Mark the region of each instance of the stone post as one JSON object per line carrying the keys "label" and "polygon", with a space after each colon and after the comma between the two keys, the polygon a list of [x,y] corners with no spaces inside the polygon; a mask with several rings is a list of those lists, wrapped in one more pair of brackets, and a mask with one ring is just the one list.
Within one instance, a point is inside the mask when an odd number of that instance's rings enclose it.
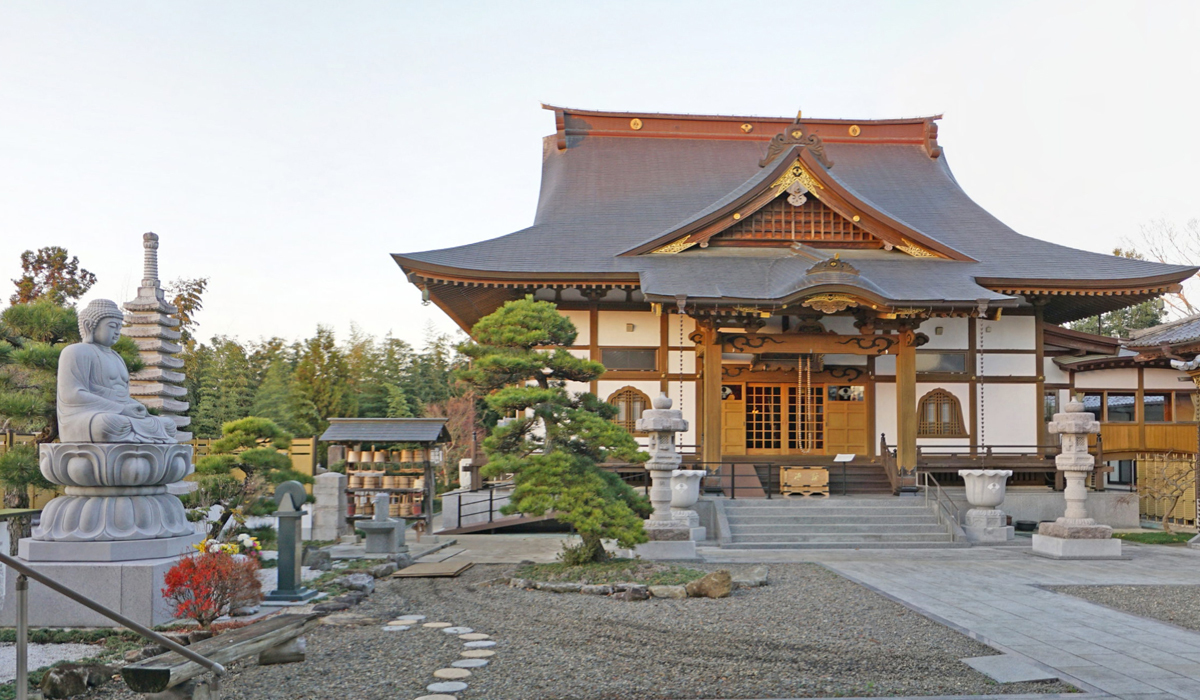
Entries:
{"label": "stone post", "polygon": [[287,481],[276,487],[275,496],[277,511],[273,514],[278,520],[278,550],[277,583],[276,589],[264,597],[264,603],[292,603],[308,600],[318,595],[317,591],[308,589],[303,586],[301,574],[301,521],[304,514],[303,506],[307,499],[307,495],[302,485],[295,481]]}
{"label": "stone post", "polygon": [[379,493],[374,496],[374,514],[371,520],[357,522],[357,527],[366,533],[364,548],[365,555],[380,554],[395,554],[407,552],[409,548],[404,544],[406,523],[403,519],[396,520],[389,517],[389,509],[390,497],[388,493]]}
{"label": "stone post", "polygon": [[645,466],[651,478],[650,499],[654,511],[643,525],[650,542],[637,547],[636,553],[648,559],[692,559],[697,557],[689,522],[676,520],[671,512],[672,490],[671,480],[673,472],[678,469],[681,459],[675,448],[674,433],[688,430],[688,425],[680,410],[671,410],[672,400],[663,393],[651,401],[654,408],[643,412],[636,425],[637,431],[649,433],[649,460]]}
{"label": "stone post", "polygon": [[315,500],[315,506],[313,512],[311,538],[315,540],[328,541],[338,541],[343,535],[352,534],[350,527],[346,520],[347,514],[346,475],[335,472],[327,472],[314,478],[313,492]]}
{"label": "stone post", "polygon": [[1035,554],[1058,559],[1100,559],[1119,558],[1121,553],[1121,540],[1112,539],[1110,527],[1098,524],[1086,515],[1086,477],[1094,470],[1095,458],[1088,453],[1088,435],[1099,433],[1100,426],[1091,413],[1084,412],[1082,403],[1077,400],[1070,400],[1062,413],[1057,413],[1049,426],[1050,432],[1061,435],[1061,453],[1056,456],[1056,466],[1066,479],[1065,498],[1065,514],[1053,523],[1042,523],[1033,538],[1033,550]]}

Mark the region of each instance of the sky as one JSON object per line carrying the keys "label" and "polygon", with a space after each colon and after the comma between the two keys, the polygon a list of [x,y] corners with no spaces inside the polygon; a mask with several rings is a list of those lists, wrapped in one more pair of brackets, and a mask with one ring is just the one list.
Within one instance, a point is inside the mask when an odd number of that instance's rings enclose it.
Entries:
{"label": "sky", "polygon": [[307,338],[322,323],[345,337],[353,324],[375,336],[389,333],[419,345],[429,330],[452,331],[454,324],[407,282],[388,254],[452,246],[502,235],[531,225],[540,181],[541,137],[554,131],[553,115],[540,102],[584,109],[693,113],[866,119],[941,114],[939,141],[959,183],[975,200],[1020,233],[1088,250],[1108,252],[1155,219],[1183,223],[1200,215],[1200,90],[1200,2],[792,2],[765,6],[734,2],[522,2],[302,2],[232,1],[176,2],[9,0],[0,4],[0,299],[8,299],[23,250],[63,245],[100,280],[86,297],[130,300],[141,277],[141,233],[152,230],[161,236],[160,268],[163,279],[208,277],[199,336]]}

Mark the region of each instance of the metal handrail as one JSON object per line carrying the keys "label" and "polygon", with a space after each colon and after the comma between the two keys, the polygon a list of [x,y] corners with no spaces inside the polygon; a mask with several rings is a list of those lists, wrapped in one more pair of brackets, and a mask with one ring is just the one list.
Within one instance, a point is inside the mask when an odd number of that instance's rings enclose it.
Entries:
{"label": "metal handrail", "polygon": [[[959,510],[950,498],[946,496],[937,480],[928,472],[917,472],[917,486],[924,489],[925,506],[929,508],[930,481],[935,493],[935,502],[937,507],[934,511],[941,525],[946,528],[953,541],[957,541],[957,530],[960,520]],[[953,526],[947,524],[946,519],[943,515],[943,510],[950,519]]]}
{"label": "metal handrail", "polygon": [[[488,515],[488,524],[493,523],[495,514],[495,489],[503,484],[490,484],[481,488],[463,492],[459,496],[459,501],[457,511],[457,528],[463,528],[462,520],[464,516],[482,515],[485,511]],[[463,495],[470,493],[474,494],[483,491],[488,491],[487,507],[486,510],[478,510],[474,512],[465,513],[464,508]],[[484,503],[483,499],[464,505],[479,505]],[[525,518],[525,513],[519,513],[512,517]],[[511,487],[511,483],[502,485],[504,486]]]}
{"label": "metal handrail", "polygon": [[16,700],[28,700],[27,644],[28,640],[28,579],[32,579],[137,633],[144,638],[159,644],[208,669],[218,676],[227,675],[224,666],[203,656],[152,630],[84,596],[41,574],[9,555],[0,552],[0,562],[19,573],[16,583],[17,607],[16,675]]}

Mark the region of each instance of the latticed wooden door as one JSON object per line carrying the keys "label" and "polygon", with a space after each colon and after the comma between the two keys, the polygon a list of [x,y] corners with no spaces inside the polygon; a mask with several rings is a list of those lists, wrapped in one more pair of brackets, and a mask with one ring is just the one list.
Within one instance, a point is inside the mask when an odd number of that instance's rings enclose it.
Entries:
{"label": "latticed wooden door", "polygon": [[769,455],[781,454],[784,446],[784,387],[780,385],[756,385],[748,384],[746,388],[745,415],[745,441],[747,453]]}

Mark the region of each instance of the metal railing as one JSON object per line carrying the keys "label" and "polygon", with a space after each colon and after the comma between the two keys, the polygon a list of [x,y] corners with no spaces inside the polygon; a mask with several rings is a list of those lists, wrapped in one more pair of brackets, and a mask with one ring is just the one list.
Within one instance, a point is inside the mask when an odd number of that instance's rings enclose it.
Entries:
{"label": "metal railing", "polygon": [[78,593],[34,570],[17,559],[0,552],[0,562],[18,574],[15,587],[17,603],[16,618],[16,700],[28,700],[28,580],[31,579],[131,630],[147,640],[154,642],[210,670],[219,677],[227,674],[224,666],[203,656],[152,630]]}
{"label": "metal railing", "polygon": [[944,492],[936,479],[928,472],[917,472],[916,484],[919,489],[923,490],[926,508],[930,508],[930,500],[931,486],[934,496],[935,505],[933,509],[938,518],[939,524],[946,528],[953,542],[958,540],[958,531],[961,527],[959,509]]}
{"label": "metal railing", "polygon": [[[456,529],[464,527],[463,520],[464,516],[481,515],[486,512],[489,524],[495,522],[495,491],[497,487],[512,488],[512,484],[490,484],[482,488],[460,493],[458,498],[457,519]],[[488,496],[485,502],[482,498],[468,504],[464,504],[464,496],[468,494],[478,494],[483,491],[487,491]],[[473,506],[486,504],[486,510],[477,510],[470,512],[464,512],[464,505],[469,505]],[[513,518],[524,518],[525,514],[519,513],[512,516],[505,516]],[[467,522],[466,526],[474,526],[482,523]]]}

